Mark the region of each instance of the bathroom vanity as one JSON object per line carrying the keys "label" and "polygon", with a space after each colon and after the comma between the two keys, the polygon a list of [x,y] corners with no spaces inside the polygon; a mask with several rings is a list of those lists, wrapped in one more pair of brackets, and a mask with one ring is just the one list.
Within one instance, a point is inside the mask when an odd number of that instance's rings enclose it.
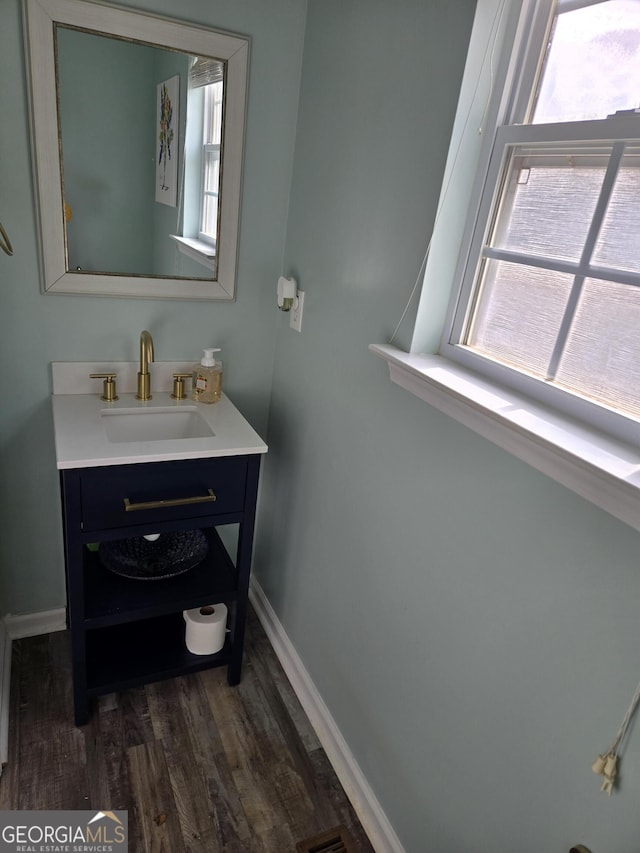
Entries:
{"label": "bathroom vanity", "polygon": [[[226,666],[229,685],[240,682],[260,460],[267,447],[226,396],[213,406],[199,406],[188,400],[174,401],[168,393],[154,393],[151,401],[141,402],[131,393],[120,393],[117,401],[105,403],[97,394],[56,394],[52,395],[57,462],[60,473],[67,588],[68,621],[72,640],[74,709],[77,726],[88,721],[91,698],[139,685],[216,666]],[[98,543],[197,529],[205,533],[209,552],[197,566],[181,573],[160,578],[127,577],[103,567]],[[223,649],[214,655],[194,655],[186,649],[183,610],[224,603],[230,612]],[[222,535],[235,543],[229,549],[219,532],[233,530],[234,536]]]}

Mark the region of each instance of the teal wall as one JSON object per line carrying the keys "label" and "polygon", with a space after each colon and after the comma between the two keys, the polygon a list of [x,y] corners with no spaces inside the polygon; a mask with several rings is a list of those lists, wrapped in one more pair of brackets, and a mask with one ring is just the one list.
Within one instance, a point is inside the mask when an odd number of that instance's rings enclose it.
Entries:
{"label": "teal wall", "polygon": [[303,333],[290,332],[286,315],[280,318],[269,426],[269,463],[264,480],[256,574],[408,853],[564,853],[580,842],[596,853],[636,853],[640,847],[640,733],[636,724],[621,764],[621,788],[609,800],[589,766],[613,739],[640,678],[640,535],[389,382],[386,364],[366,350],[369,342],[385,343],[400,317],[416,277],[435,210],[474,4],[467,0],[310,0],[284,271],[296,275],[305,294]]}
{"label": "teal wall", "polygon": [[153,270],[153,218],[155,202],[154,132],[155,128],[155,48],[58,27],[57,45],[65,195],[73,215],[67,226],[69,267],[122,273],[151,274]]}
{"label": "teal wall", "polygon": [[[399,318],[417,274],[434,214],[473,12],[474,0],[309,0],[303,50],[305,3],[300,0],[182,0],[181,16],[253,35],[238,295],[235,305],[54,296],[39,294],[18,0],[4,2],[1,37],[0,216],[14,242],[15,257],[0,256],[0,344],[2,348],[0,612],[28,612],[62,605],[64,599],[58,501],[49,405],[49,361],[136,357],[139,330],[151,329],[159,358],[192,358],[205,343],[224,347],[226,390],[270,445],[262,481],[255,572],[408,853],[564,852],[582,842],[596,853],[637,853],[640,834],[640,738],[635,727],[621,766],[622,788],[610,799],[601,793],[590,762],[610,744],[640,678],[638,534],[390,383],[385,364],[367,351],[369,342],[385,342]],[[296,275],[306,294],[302,334],[289,331],[288,317],[274,310],[275,283],[280,272]],[[139,6],[170,14],[172,0],[147,0]]]}

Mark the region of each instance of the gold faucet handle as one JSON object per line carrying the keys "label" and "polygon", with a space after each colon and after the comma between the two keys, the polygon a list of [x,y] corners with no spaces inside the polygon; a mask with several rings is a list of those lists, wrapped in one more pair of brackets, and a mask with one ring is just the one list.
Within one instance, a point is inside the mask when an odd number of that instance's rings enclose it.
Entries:
{"label": "gold faucet handle", "polygon": [[90,374],[90,378],[104,378],[103,388],[103,392],[101,399],[108,402],[112,402],[119,399],[116,392],[116,381],[117,373],[96,373],[94,374]]}
{"label": "gold faucet handle", "polygon": [[184,379],[191,378],[193,373],[173,373],[173,393],[170,395],[172,399],[180,400],[185,398],[184,385]]}

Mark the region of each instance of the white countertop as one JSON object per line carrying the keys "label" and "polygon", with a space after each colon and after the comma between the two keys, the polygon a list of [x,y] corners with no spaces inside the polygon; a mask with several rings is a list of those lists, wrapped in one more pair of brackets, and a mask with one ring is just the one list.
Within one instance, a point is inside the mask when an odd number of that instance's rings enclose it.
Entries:
{"label": "white countertop", "polygon": [[[153,391],[152,399],[145,402],[136,399],[135,394],[130,392],[122,393],[118,390],[119,400],[109,403],[102,401],[99,393],[52,394],[52,400],[57,469],[80,468],[200,458],[260,454],[267,452],[267,446],[233,404],[224,394],[219,402],[212,404],[196,403],[190,399],[176,401],[166,392]],[[188,408],[197,407],[197,411],[213,431],[213,435],[205,438],[185,438],[111,443],[107,438],[102,417],[102,411],[138,408],[151,409],[159,407]]]}

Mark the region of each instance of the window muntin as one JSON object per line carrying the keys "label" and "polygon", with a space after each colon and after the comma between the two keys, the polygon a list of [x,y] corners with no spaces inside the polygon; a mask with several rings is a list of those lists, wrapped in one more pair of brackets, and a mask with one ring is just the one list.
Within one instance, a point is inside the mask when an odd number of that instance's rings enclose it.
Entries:
{"label": "window muntin", "polygon": [[563,156],[542,150],[530,157],[520,148],[512,151],[506,179],[508,183],[492,242],[497,248],[512,251],[575,261],[579,260],[596,206],[604,172],[604,164],[597,164],[587,155],[576,155],[572,149]]}
{"label": "window muntin", "polygon": [[466,345],[483,355],[519,369],[525,370],[539,378],[546,379],[549,366],[559,332],[561,320],[567,305],[571,289],[572,277],[563,273],[502,261],[491,260],[486,263],[482,286],[483,292],[478,309],[473,315],[465,341]]}
{"label": "window muntin", "polygon": [[[576,16],[595,11],[609,24],[599,43],[604,50],[619,46],[622,31],[629,44],[636,36],[639,50],[628,52],[625,68],[635,68],[635,81],[640,79],[640,0],[605,0],[596,4],[571,0],[571,6],[560,0],[538,75],[530,123],[500,127],[496,135],[451,332],[444,346],[445,353],[542,399],[549,393],[572,413],[589,416],[588,406],[595,404],[622,414],[623,419],[640,416],[640,386],[634,365],[640,364],[640,332],[634,335],[632,318],[640,312],[640,113],[606,118],[615,109],[627,110],[632,84],[626,85],[624,102],[599,98],[598,110],[608,111],[596,121],[564,122],[568,116],[584,118],[582,107],[575,109],[576,94],[584,85],[584,75],[573,71],[561,55]],[[610,76],[600,88],[611,89],[618,73],[614,62],[601,69]],[[613,27],[623,10],[631,13],[624,26]],[[515,79],[513,85],[523,99],[523,80]],[[538,2],[538,14],[548,13],[549,3]],[[589,46],[582,67],[587,67],[592,43],[583,39]],[[553,87],[555,112],[549,112]]]}
{"label": "window muntin", "polygon": [[640,157],[627,152],[624,157],[597,242],[594,253],[594,263],[604,266],[613,266],[640,273]]}
{"label": "window muntin", "polygon": [[586,278],[556,377],[557,383],[578,394],[594,398],[600,403],[640,418],[640,395],[636,392],[640,387],[640,303],[637,286]]}

